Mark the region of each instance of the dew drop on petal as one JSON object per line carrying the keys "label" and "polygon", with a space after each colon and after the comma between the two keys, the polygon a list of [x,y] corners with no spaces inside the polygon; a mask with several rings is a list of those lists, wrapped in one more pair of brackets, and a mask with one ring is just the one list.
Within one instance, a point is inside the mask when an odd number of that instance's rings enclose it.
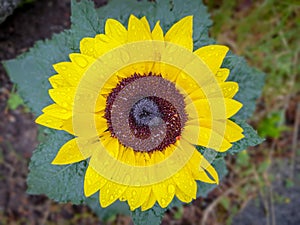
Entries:
{"label": "dew drop on petal", "polygon": [[78,56],[74,58],[75,63],[81,67],[83,68],[87,66],[88,64],[87,60],[83,57],[79,56]]}
{"label": "dew drop on petal", "polygon": [[170,193],[174,193],[175,191],[175,186],[172,184],[171,183],[168,187],[168,192]]}

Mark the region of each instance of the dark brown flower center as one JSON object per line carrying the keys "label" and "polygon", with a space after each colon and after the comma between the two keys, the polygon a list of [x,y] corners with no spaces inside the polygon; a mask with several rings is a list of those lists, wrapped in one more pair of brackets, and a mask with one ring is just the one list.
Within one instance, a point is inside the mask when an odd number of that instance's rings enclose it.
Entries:
{"label": "dark brown flower center", "polygon": [[117,138],[124,146],[133,148],[136,151],[148,151],[163,150],[170,145],[175,143],[180,136],[185,123],[187,119],[185,112],[184,98],[178,91],[173,83],[163,78],[159,75],[150,74],[146,75],[135,74],[128,78],[123,79],[111,92],[107,97],[105,113],[105,117],[108,123],[108,128],[112,137]]}

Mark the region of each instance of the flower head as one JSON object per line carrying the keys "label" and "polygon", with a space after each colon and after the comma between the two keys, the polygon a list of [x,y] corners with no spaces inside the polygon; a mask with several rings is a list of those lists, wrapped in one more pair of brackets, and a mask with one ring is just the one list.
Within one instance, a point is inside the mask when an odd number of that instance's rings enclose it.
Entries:
{"label": "flower head", "polygon": [[44,108],[42,115],[37,118],[36,122],[47,127],[67,131],[76,137],[62,146],[52,163],[60,165],[73,163],[89,159],[89,163],[84,180],[84,192],[87,197],[98,191],[101,206],[105,207],[117,200],[128,202],[131,211],[139,207],[143,210],[149,209],[157,202],[162,207],[167,207],[175,196],[183,202],[189,202],[196,198],[197,180],[209,183],[218,183],[218,174],[202,154],[195,149],[196,144],[222,152],[228,150],[234,142],[243,138],[243,129],[229,119],[243,106],[237,101],[232,99],[238,90],[238,84],[234,82],[225,82],[230,70],[220,67],[229,48],[219,45],[206,46],[193,51],[192,26],[192,16],[185,17],[171,27],[165,36],[159,23],[151,30],[146,17],[139,19],[132,15],[129,19],[128,30],[116,20],[108,19],[105,26],[105,34],[100,34],[92,38],[83,38],[80,43],[80,53],[70,54],[71,62],[63,62],[53,65],[58,74],[49,78],[52,88],[48,92],[54,103]]}

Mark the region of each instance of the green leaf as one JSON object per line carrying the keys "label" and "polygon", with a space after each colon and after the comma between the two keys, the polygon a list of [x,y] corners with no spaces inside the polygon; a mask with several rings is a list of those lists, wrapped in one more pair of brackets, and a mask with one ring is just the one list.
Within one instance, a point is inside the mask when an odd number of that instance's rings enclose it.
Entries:
{"label": "green leaf", "polygon": [[152,208],[146,211],[141,211],[141,209],[137,209],[134,211],[132,211],[131,216],[133,220],[135,225],[150,225],[148,224],[154,225],[158,225],[160,224],[165,212],[167,209],[162,208],[156,203]]}
{"label": "green leaf", "polygon": [[8,108],[12,110],[13,110],[17,109],[20,105],[24,105],[23,99],[16,93],[11,93],[9,96],[9,98],[7,102]]}
{"label": "green leaf", "polygon": [[85,199],[83,192],[83,180],[87,164],[86,160],[81,162],[64,166],[60,166],[52,165],[51,163],[61,146],[73,137],[64,132],[61,132],[45,129],[46,133],[45,142],[39,145],[37,149],[34,151],[29,167],[30,172],[27,179],[28,191],[29,194],[45,194],[52,199],[59,202],[68,202],[70,201],[75,204],[83,203]]}
{"label": "green leaf", "polygon": [[62,61],[66,61],[68,58],[68,54],[73,52],[68,44],[70,40],[70,33],[67,31],[58,35],[54,35],[51,40],[39,41],[26,53],[14,59],[2,62],[12,82],[17,83],[18,93],[24,101],[25,104],[31,109],[34,114],[38,115],[41,113],[41,109],[48,105],[52,102],[48,94],[48,90],[50,87],[48,80],[49,77],[55,74],[52,64]]}
{"label": "green leaf", "polygon": [[86,1],[88,0],[77,2],[76,0],[72,0],[71,5],[71,11],[72,9],[71,18],[71,26],[72,40],[74,44],[74,46],[76,46],[74,50],[78,51],[79,53],[79,43],[82,38],[87,37],[94,37],[96,34],[103,33],[104,29],[103,30],[105,21],[102,19],[100,19],[98,15],[94,6],[94,2],[92,1]]}
{"label": "green leaf", "polygon": [[104,221],[108,221],[117,214],[128,215],[130,215],[130,212],[128,204],[125,202],[123,202],[117,201],[112,204],[106,208],[101,208],[99,204],[99,193],[97,193],[92,196],[86,199],[86,203],[93,211],[96,215]]}

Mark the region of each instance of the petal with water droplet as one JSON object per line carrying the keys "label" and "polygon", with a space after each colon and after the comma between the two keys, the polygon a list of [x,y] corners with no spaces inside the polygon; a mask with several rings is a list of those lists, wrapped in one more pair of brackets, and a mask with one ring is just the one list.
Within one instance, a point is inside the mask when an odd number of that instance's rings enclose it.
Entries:
{"label": "petal with water droplet", "polygon": [[103,207],[107,207],[108,206],[117,200],[124,192],[128,187],[128,186],[123,185],[108,181],[103,187],[100,191],[99,197],[101,206]]}
{"label": "petal with water droplet", "polygon": [[77,138],[74,138],[69,141],[62,146],[56,156],[52,162],[52,164],[58,165],[62,165],[69,164],[77,162],[84,160],[89,157],[90,157],[92,153],[92,149],[90,148],[79,148],[77,140]]}
{"label": "petal with water droplet", "polygon": [[103,177],[95,170],[90,166],[87,167],[89,168],[87,168],[84,180],[84,193],[86,197],[89,197],[100,189],[106,184],[107,181],[108,180]]}
{"label": "petal with water droplet", "polygon": [[193,41],[192,37],[193,27],[193,16],[189,16],[185,17],[173,25],[168,31],[165,36],[165,41],[174,43],[175,44],[179,45],[186,48],[191,51],[193,50]]}
{"label": "petal with water droplet", "polygon": [[121,43],[126,43],[127,41],[127,31],[125,27],[118,21],[114,19],[107,19],[106,23],[105,24],[105,34],[110,37]]}
{"label": "petal with water droplet", "polygon": [[228,47],[221,45],[209,45],[200,48],[195,51],[194,53],[200,57],[210,69],[213,73],[214,74],[216,74],[222,64],[223,61],[229,49]]}
{"label": "petal with water droplet", "polygon": [[146,27],[143,23],[142,21],[141,21],[133,15],[131,15],[129,19],[128,26],[128,42],[132,42],[146,40],[150,40],[152,39],[150,31]]}

